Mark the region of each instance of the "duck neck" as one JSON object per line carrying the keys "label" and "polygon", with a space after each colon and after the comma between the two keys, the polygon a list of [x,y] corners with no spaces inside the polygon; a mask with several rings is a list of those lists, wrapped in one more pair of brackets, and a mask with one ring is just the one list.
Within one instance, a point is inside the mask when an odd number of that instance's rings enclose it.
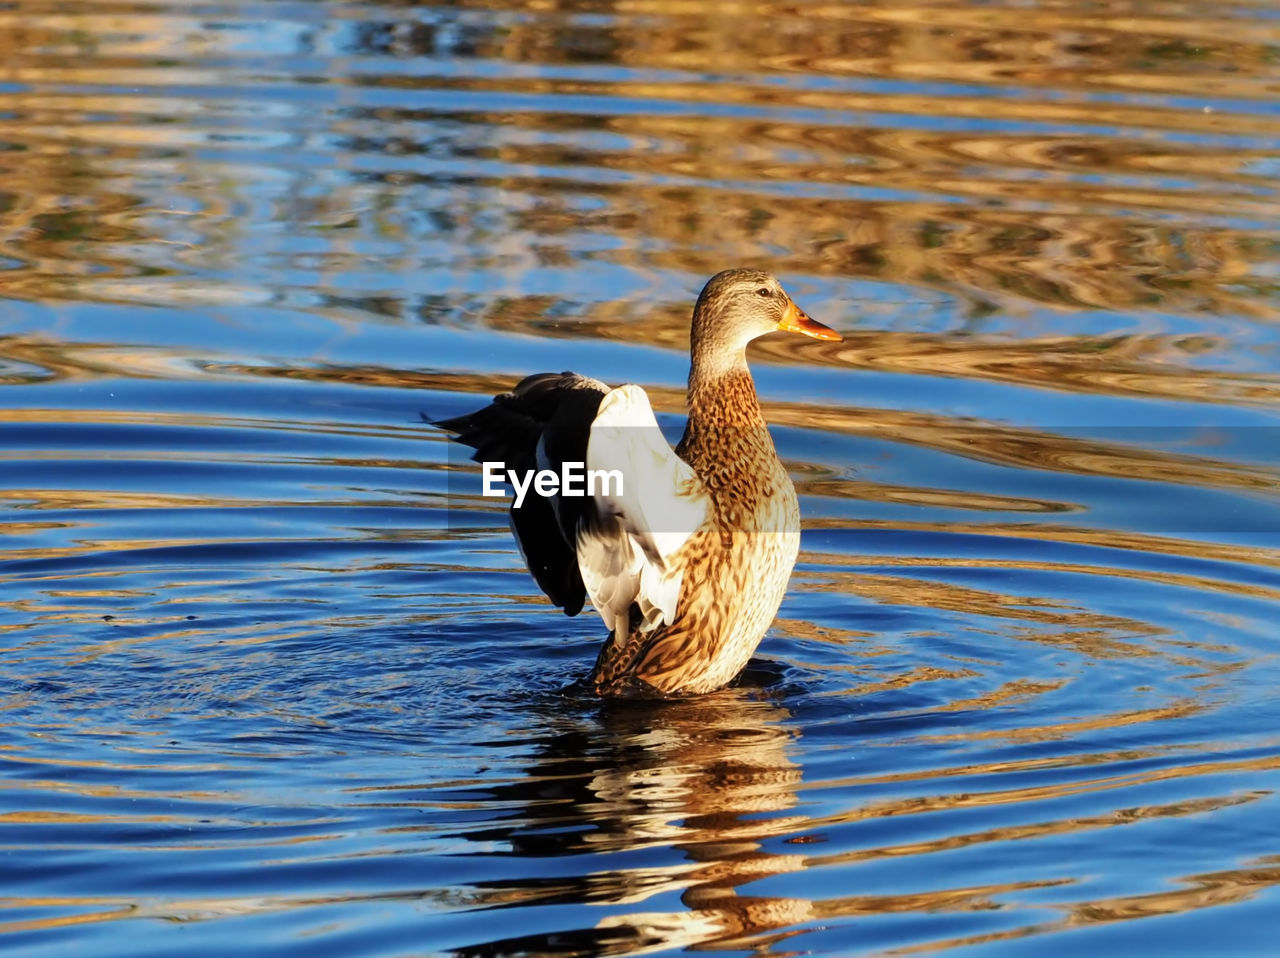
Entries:
{"label": "duck neck", "polygon": [[762,456],[776,458],[743,350],[698,357],[691,367],[688,390],[689,417],[680,452],[692,463],[705,457],[713,458],[722,465],[737,464],[748,469],[754,468]]}

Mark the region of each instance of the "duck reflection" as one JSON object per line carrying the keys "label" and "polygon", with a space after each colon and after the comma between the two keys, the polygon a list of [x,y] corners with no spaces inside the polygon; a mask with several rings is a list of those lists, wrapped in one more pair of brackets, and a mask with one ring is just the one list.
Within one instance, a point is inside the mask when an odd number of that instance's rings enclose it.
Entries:
{"label": "duck reflection", "polygon": [[808,900],[742,896],[735,889],[750,880],[803,869],[806,856],[766,850],[767,838],[800,832],[807,817],[787,814],[796,804],[802,769],[790,755],[798,730],[789,722],[790,713],[758,686],[765,674],[750,670],[745,684],[688,700],[607,703],[566,726],[563,714],[547,720],[560,730],[541,741],[524,780],[497,788],[496,801],[518,801],[523,808],[516,825],[466,833],[475,842],[507,844],[514,855],[541,858],[590,854],[593,864],[658,845],[682,851],[684,863],[649,867],[632,865],[565,877],[527,878],[479,886],[471,903],[483,907],[541,904],[633,904],[678,891],[684,911],[634,912],[602,918],[594,927],[481,943],[458,950],[464,955],[630,953],[710,941],[721,942],[806,920],[812,907]]}

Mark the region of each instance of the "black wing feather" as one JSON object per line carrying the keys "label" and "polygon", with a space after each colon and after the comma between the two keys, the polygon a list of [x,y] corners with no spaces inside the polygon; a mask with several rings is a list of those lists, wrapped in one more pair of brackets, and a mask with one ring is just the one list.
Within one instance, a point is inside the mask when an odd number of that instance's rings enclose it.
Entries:
{"label": "black wing feather", "polygon": [[[508,468],[523,472],[538,469],[538,444],[552,464],[584,461],[590,429],[608,387],[598,381],[569,372],[535,374],[525,378],[511,391],[496,396],[488,406],[458,417],[428,422],[457,434],[455,440],[474,449],[473,461],[503,461]],[[510,508],[511,526],[531,573],[541,590],[569,616],[580,613],[587,594],[576,559],[575,529],[587,502],[574,499],[561,499],[559,519],[551,500],[530,490],[520,509]]]}

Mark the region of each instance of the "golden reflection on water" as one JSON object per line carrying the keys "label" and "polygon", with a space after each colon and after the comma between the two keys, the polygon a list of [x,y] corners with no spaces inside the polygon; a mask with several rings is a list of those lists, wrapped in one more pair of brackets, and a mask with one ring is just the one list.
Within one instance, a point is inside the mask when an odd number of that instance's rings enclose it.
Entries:
{"label": "golden reflection on water", "polygon": [[[404,156],[404,166],[279,212],[310,233],[350,221],[400,241],[404,223],[367,214],[371,206],[395,208],[402,184],[419,176],[413,158],[431,153],[430,123],[441,106],[360,105],[363,90],[455,91],[460,123],[504,132],[468,155],[492,164],[480,178],[532,200],[500,212],[511,229],[540,238],[534,262],[572,264],[556,239],[594,227],[621,240],[607,258],[640,271],[662,266],[705,276],[732,262],[767,260],[776,272],[877,279],[949,291],[981,310],[1021,303],[1276,319],[1272,236],[1255,224],[1280,212],[1266,168],[1280,123],[1253,103],[1273,89],[1273,26],[1223,17],[1216,5],[1182,5],[1172,17],[1121,15],[1071,3],[1010,9],[941,3],[925,7],[756,4],[750,22],[786,24],[782,30],[737,30],[742,14],[700,10],[683,3],[592,4],[609,22],[590,29],[567,26],[561,9],[538,11],[469,37],[470,54],[511,66],[512,73],[371,71],[375,56],[438,58],[435,31],[395,33],[388,50],[373,43],[329,56],[315,76],[264,75],[239,30],[214,31],[190,16],[155,15],[124,25],[109,16],[20,10],[23,29],[8,36],[0,77],[19,84],[0,136],[33,148],[6,165],[7,233],[0,252],[25,265],[4,275],[6,293],[24,298],[230,304],[271,301],[267,283],[200,280],[198,265],[228,262],[243,226],[232,211],[251,200],[261,157],[238,155],[235,120],[252,128],[254,119],[233,96],[214,114],[163,90],[185,84],[226,91],[266,79],[265,91],[303,79],[350,90],[355,108],[335,111],[322,129],[349,142],[356,170],[364,153]],[[554,109],[558,97],[583,95],[679,108],[612,110],[588,118]],[[600,62],[596,39],[625,76],[531,76],[519,68]],[[131,168],[169,173],[178,202],[153,205],[127,174]],[[498,92],[543,99],[546,109],[465,109],[466,95]],[[206,170],[174,158],[195,147],[211,151],[229,168],[213,191]],[[364,261],[336,236],[325,251],[333,278]],[[566,205],[565,182],[604,201],[591,211]],[[577,130],[610,135],[609,146],[539,135]],[[941,115],[971,122],[954,130],[900,121]],[[712,105],[776,111],[768,120],[707,110]],[[364,15],[352,7],[327,26],[343,30]],[[505,11],[507,3],[467,3],[468,12]],[[305,20],[294,25],[301,36],[323,34],[325,27]],[[465,243],[475,211],[465,211],[455,229]],[[406,303],[384,293],[381,311],[402,312]],[[659,82],[651,71],[684,71]],[[301,124],[285,99],[281,115]],[[405,251],[390,259],[412,266]]]}
{"label": "golden reflection on water", "polygon": [[[919,412],[765,400],[765,415],[772,425],[880,438],[1005,466],[1217,488],[1273,493],[1280,488],[1280,472],[1214,457]],[[966,523],[836,519],[809,515],[806,528],[968,532],[1270,566],[1280,565],[1280,550],[1125,529],[1000,520]],[[1048,515],[1079,510],[1079,504],[933,487],[898,487],[867,481],[821,479],[826,467],[792,461],[800,492],[813,496],[957,508],[975,512],[1009,512]],[[518,376],[332,365],[287,367],[209,361],[205,374],[296,379],[310,382],[434,390],[489,395],[511,388]],[[197,428],[224,427],[444,440],[423,426],[389,423],[376,428],[310,421],[267,421],[183,412],[17,408],[0,411],[0,422],[162,423]],[[152,355],[114,346],[67,344],[18,337],[0,343],[0,354],[63,378],[110,375],[147,376],[158,367],[171,368],[178,361],[169,353]],[[262,506],[264,502],[224,495],[216,497],[93,490],[0,490],[0,497],[47,509]],[[1191,583],[1258,596],[1272,594],[1268,588],[1159,571],[1107,568],[1105,573],[1154,581]],[[685,399],[681,388],[647,386],[655,410],[683,413]],[[418,459],[328,459],[316,462],[414,469],[422,465]],[[499,515],[501,508],[473,496],[467,508]],[[1194,375],[1168,376],[1195,394]],[[1022,568],[1061,569],[1053,563],[1023,563]],[[947,603],[947,607],[963,607],[972,597]],[[163,451],[144,455],[163,458]]]}
{"label": "golden reflection on water", "polygon": [[[865,324],[861,316],[823,315],[823,321],[840,329],[845,341],[820,344],[790,336],[773,336],[752,344],[750,354],[783,363],[950,377],[1025,385],[1041,385],[1070,392],[1204,402],[1273,403],[1280,399],[1280,386],[1274,376],[1187,368],[1187,360],[1203,353],[1226,349],[1231,345],[1197,337],[1145,334],[1096,336],[1035,335],[1034,322],[1025,323],[1019,338],[901,332],[896,330],[846,328],[849,321]],[[688,347],[689,305],[667,305],[635,316],[632,304],[602,304],[570,322],[544,318],[550,304],[537,297],[527,301],[510,300],[481,317],[486,325],[515,334],[533,329],[550,338],[608,339],[661,346],[684,352]]]}
{"label": "golden reflection on water", "polygon": [[[1042,468],[1087,474],[1183,483],[1200,487],[1242,487],[1280,491],[1280,472],[1249,467],[1233,461],[1188,455],[1028,429],[893,409],[864,409],[826,404],[788,403],[766,400],[761,403],[770,424],[858,435],[880,436],[1008,466]],[[310,368],[286,369],[219,364],[219,372],[429,389],[490,395],[510,389],[519,377],[399,370]],[[686,404],[683,389],[649,385],[645,388],[656,411],[683,412]],[[1067,511],[1069,505],[1015,499],[1018,510]],[[945,490],[915,490],[916,495],[935,495],[950,504],[957,504]],[[965,493],[964,502],[973,508],[982,508],[982,493]],[[989,497],[990,508],[1008,508],[1009,499]],[[869,494],[877,487],[869,483],[859,487],[859,494]],[[823,491],[816,483],[810,491]],[[1211,430],[1202,431],[1210,439]]]}
{"label": "golden reflection on water", "polygon": [[[637,908],[604,918],[593,928],[556,932],[556,941],[590,942],[601,953],[633,953],[695,945],[751,947],[779,928],[825,918],[1001,908],[1001,895],[1083,882],[1066,864],[1056,878],[924,890],[912,893],[814,898],[742,894],[738,887],[773,876],[1008,842],[1093,832],[1162,818],[1193,817],[1259,800],[1264,791],[1122,808],[1102,814],[955,832],[938,839],[822,853],[829,831],[851,823],[1007,804],[1022,809],[1055,799],[1184,777],[1280,768],[1280,759],[1209,760],[1133,774],[1077,778],[1065,784],[962,790],[856,804],[837,811],[808,811],[807,790],[854,794],[857,788],[892,781],[927,787],[931,780],[1006,775],[1062,764],[1061,756],[805,783],[792,756],[798,733],[784,707],[737,688],[692,701],[601,709],[597,727],[568,730],[541,739],[523,777],[496,786],[495,798],[524,806],[514,825],[461,834],[462,839],[509,844],[511,855],[532,857],[623,850],[666,844],[680,853],[681,863],[525,881],[468,893],[469,904],[487,907],[578,901]],[[1020,926],[1019,934],[1043,933],[1070,924],[1133,919],[1161,908],[1166,913],[1226,903],[1259,879],[1273,882],[1276,869],[1242,869],[1217,876],[1187,878],[1196,889],[1068,904],[1059,922]],[[361,799],[413,807],[402,786],[358,788]],[[551,941],[536,935],[475,945],[477,955],[489,947],[543,950]],[[685,911],[646,912],[644,901],[677,890]],[[1072,763],[1106,765],[1143,754],[1133,749],[1125,754],[1072,755]],[[1112,717],[1117,721],[1149,721],[1187,712],[1186,708]],[[1067,722],[1057,732],[1063,739],[1080,730]],[[775,851],[777,838],[794,851]],[[924,871],[944,883],[946,872]],[[1001,933],[968,940],[999,940]],[[468,783],[445,784],[455,792]]]}

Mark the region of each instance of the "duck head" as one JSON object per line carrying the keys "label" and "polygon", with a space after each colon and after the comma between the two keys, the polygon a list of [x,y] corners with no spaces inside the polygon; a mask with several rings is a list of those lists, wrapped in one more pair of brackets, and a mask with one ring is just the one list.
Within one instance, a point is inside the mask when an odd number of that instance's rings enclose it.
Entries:
{"label": "duck head", "polygon": [[797,332],[817,339],[836,341],[843,339],[837,332],[814,320],[796,305],[775,277],[764,271],[753,269],[730,269],[716,274],[705,285],[694,308],[691,338],[695,362],[700,358],[719,357],[726,360],[741,356],[749,342],[773,331]]}

